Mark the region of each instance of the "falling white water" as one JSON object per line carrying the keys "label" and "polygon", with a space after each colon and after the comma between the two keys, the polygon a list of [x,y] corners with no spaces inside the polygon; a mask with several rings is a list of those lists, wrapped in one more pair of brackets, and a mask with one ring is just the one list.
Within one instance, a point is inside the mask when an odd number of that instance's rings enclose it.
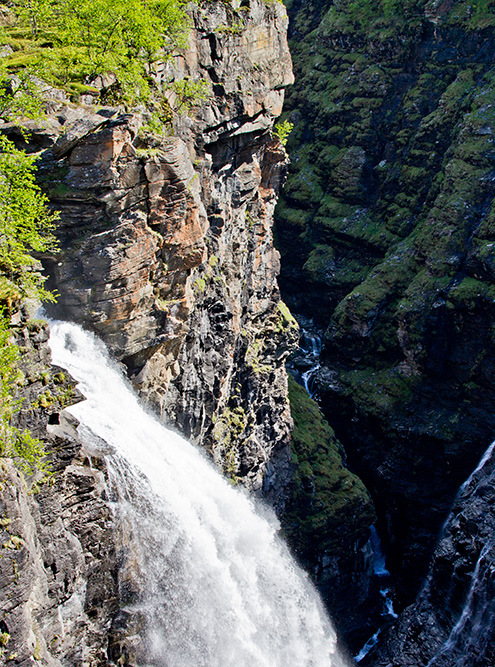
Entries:
{"label": "falling white water", "polygon": [[470,475],[467,479],[461,486],[457,495],[459,497],[467,490],[473,480],[476,476],[479,471],[481,471],[492,456],[495,448],[495,440],[489,446],[482,456],[477,466]]}
{"label": "falling white water", "polygon": [[486,594],[487,582],[493,572],[493,554],[495,546],[492,542],[488,542],[482,549],[471,578],[471,583],[461,615],[449,634],[448,638],[427,664],[426,667],[432,667],[445,664],[445,657],[450,661],[455,654],[455,667],[464,667],[470,664],[474,650],[482,654],[481,650],[486,642],[487,635],[493,627],[494,613],[492,597],[488,599]]}
{"label": "falling white water", "polygon": [[321,338],[302,328],[301,330],[300,347],[299,351],[305,359],[309,366],[301,375],[302,384],[310,396],[314,397],[315,393],[314,388],[314,377],[321,367],[319,360],[320,358],[322,346]]}
{"label": "falling white water", "polygon": [[[145,619],[141,639],[145,646],[146,664],[159,667],[342,667],[345,663],[336,651],[336,637],[317,595],[278,537],[276,519],[258,511],[251,497],[231,486],[196,448],[161,424],[141,407],[136,397],[106,354],[104,345],[72,323],[54,323],[51,328],[51,345],[54,363],[66,368],[79,383],[78,387],[87,400],[69,409],[81,423],[80,432],[90,446],[102,441],[106,443],[107,461],[122,543],[127,545],[127,565],[140,584],[130,583],[129,610]],[[122,591],[127,594],[124,580]]]}

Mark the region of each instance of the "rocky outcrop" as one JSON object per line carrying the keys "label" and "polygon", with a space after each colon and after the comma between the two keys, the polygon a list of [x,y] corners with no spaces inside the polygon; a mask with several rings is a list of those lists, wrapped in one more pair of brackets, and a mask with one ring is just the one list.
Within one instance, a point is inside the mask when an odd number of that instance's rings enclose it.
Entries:
{"label": "rocky outcrop", "polygon": [[477,667],[493,664],[495,656],[495,643],[494,639],[495,613],[493,593],[494,583],[495,518],[493,509],[495,464],[492,444],[476,470],[462,487],[443,530],[440,541],[435,551],[425,584],[415,603],[404,611],[397,622],[361,664],[393,667],[412,667],[428,665],[432,667],[464,666]]}
{"label": "rocky outcrop", "polygon": [[29,665],[36,661],[48,666],[95,664],[107,665],[108,628],[118,606],[115,549],[106,497],[102,461],[92,454],[82,452],[75,428],[78,424],[63,408],[80,399],[74,384],[65,372],[51,366],[46,324],[30,319],[25,326],[20,322],[17,329],[18,343],[22,352],[21,368],[24,380],[19,392],[24,402],[16,424],[21,428],[27,428],[44,446],[51,471],[47,478],[38,474],[27,479],[21,475],[8,459],[2,459],[0,473],[0,610],[0,656],[2,664]]}
{"label": "rocky outcrop", "polygon": [[378,621],[379,611],[373,604],[375,583],[373,579],[374,556],[370,542],[370,527],[376,518],[372,501],[362,481],[342,464],[343,450],[333,431],[323,417],[317,404],[293,378],[289,377],[290,402],[294,425],[292,444],[294,472],[288,488],[286,505],[281,521],[284,534],[299,561],[311,575],[331,614],[339,635],[351,649],[359,649],[373,631]]}
{"label": "rocky outcrop", "polygon": [[[52,286],[61,294],[54,314],[80,322],[100,335],[124,364],[140,395],[170,423],[207,448],[229,476],[276,499],[280,496],[288,473],[290,416],[284,362],[297,338],[296,326],[280,299],[276,281],[280,260],[273,246],[271,226],[276,194],[286,171],[287,158],[278,138],[271,131],[275,118],[281,113],[284,86],[293,81],[286,37],[287,18],[282,4],[256,1],[240,6],[209,2],[191,11],[194,25],[188,50],[160,71],[157,79],[206,80],[210,98],[195,109],[194,117],[176,114],[174,136],[160,137],[149,132],[146,114],[126,115],[107,107],[96,113],[52,100],[48,125],[32,128],[31,145],[44,147],[39,179],[61,216],[59,232],[62,254],[45,262]],[[181,109],[175,93],[168,93],[171,108]]]}
{"label": "rocky outcrop", "polygon": [[[290,418],[285,360],[297,341],[297,325],[281,300],[276,281],[280,259],[272,244],[272,216],[278,189],[285,176],[287,156],[271,127],[281,111],[284,86],[293,80],[286,38],[287,18],[282,4],[254,0],[241,6],[210,2],[192,10],[193,27],[189,48],[159,72],[158,79],[207,80],[210,96],[189,116],[179,114],[182,102],[169,93],[169,106],[177,112],[169,135],[153,135],[147,110],[131,115],[112,107],[96,108],[89,93],[75,105],[60,91],[46,90],[48,118],[41,123],[28,121],[29,139],[13,124],[2,129],[31,152],[40,152],[38,181],[60,214],[60,255],[41,258],[60,299],[51,314],[80,322],[101,336],[124,366],[143,399],[169,423],[207,448],[218,465],[233,479],[281,504],[290,473]],[[140,618],[120,607],[133,593],[130,535],[116,534],[100,452],[81,451],[72,419],[62,409],[80,397],[65,373],[50,366],[46,328],[38,321],[18,322],[17,332],[23,356],[25,406],[19,416],[19,427],[26,427],[44,443],[54,474],[43,485],[36,479],[25,481],[7,460],[1,469],[2,528],[0,654],[14,664],[79,665],[135,664]]]}
{"label": "rocky outcrop", "polygon": [[353,468],[361,477],[373,496],[401,604],[413,602],[426,571],[436,540],[459,488],[495,432],[492,329],[493,313],[492,237],[493,233],[493,17],[484,5],[470,8],[459,3],[418,1],[410,3],[294,3],[292,26],[296,84],[288,97],[288,115],[295,125],[289,144],[292,160],[287,186],[278,213],[277,236],[282,254],[282,292],[292,310],[314,317],[326,331],[317,393],[326,416],[344,446]]}

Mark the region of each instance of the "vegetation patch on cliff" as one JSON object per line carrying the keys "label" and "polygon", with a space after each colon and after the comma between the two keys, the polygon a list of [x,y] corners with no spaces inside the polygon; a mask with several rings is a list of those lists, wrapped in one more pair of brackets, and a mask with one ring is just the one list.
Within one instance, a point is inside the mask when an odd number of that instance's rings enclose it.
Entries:
{"label": "vegetation patch on cliff", "polygon": [[360,534],[364,543],[368,537],[368,530],[375,518],[374,509],[369,495],[362,481],[344,466],[342,460],[343,451],[333,431],[323,416],[317,404],[293,378],[289,375],[289,397],[294,426],[292,437],[292,448],[295,470],[289,489],[286,508],[282,521],[284,532],[304,565],[314,572],[325,553],[333,555],[341,553],[342,546],[356,540]]}
{"label": "vegetation patch on cliff", "polygon": [[29,3],[17,0],[12,5],[12,11],[5,15],[1,38],[9,52],[4,56],[4,65],[11,70],[26,69],[45,81],[74,95],[89,93],[98,95],[99,90],[107,102],[118,101],[131,105],[148,99],[154,86],[152,77],[156,64],[170,56],[172,52],[186,43],[189,30],[189,21],[182,1],[154,0],[147,2],[139,0],[34,0]]}
{"label": "vegetation patch on cliff", "polygon": [[[37,467],[43,468],[43,450],[39,442],[25,429],[19,429],[13,423],[14,414],[19,411],[22,401],[17,398],[18,388],[24,383],[24,377],[18,366],[20,351],[13,339],[12,316],[18,309],[22,299],[53,300],[54,296],[44,288],[45,279],[39,272],[40,265],[34,254],[56,249],[56,242],[52,232],[58,215],[48,210],[47,199],[41,192],[35,181],[35,168],[36,156],[30,156],[15,147],[13,143],[0,135],[0,400],[0,456],[12,457],[23,471],[30,473]],[[6,90],[8,81],[5,77],[0,84],[3,89],[3,119],[11,119],[23,112],[28,115],[35,113],[39,106],[30,89],[21,88]]]}

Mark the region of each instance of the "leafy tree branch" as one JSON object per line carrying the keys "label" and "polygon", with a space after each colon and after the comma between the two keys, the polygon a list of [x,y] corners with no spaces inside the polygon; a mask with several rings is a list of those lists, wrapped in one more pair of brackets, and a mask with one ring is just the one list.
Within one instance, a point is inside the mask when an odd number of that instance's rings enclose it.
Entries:
{"label": "leafy tree branch", "polygon": [[113,92],[119,101],[129,106],[148,99],[153,86],[151,74],[156,63],[167,59],[174,52],[186,45],[189,33],[190,21],[184,9],[184,0],[28,0],[15,0],[14,4],[18,17],[18,27],[28,28],[39,49],[33,51],[33,58],[30,64],[36,74],[56,86],[62,87],[71,82],[79,82],[89,85],[100,75],[112,75],[117,79]]}
{"label": "leafy tree branch", "polygon": [[[18,387],[23,383],[23,377],[18,367],[19,349],[14,343],[11,325],[11,314],[17,307],[20,300],[27,297],[42,300],[53,300],[54,296],[44,288],[44,281],[33,253],[56,250],[56,242],[53,232],[57,215],[48,209],[46,197],[41,192],[35,181],[35,168],[36,156],[27,155],[4,136],[0,136],[0,456],[12,458],[23,472],[32,473],[37,469],[46,472],[46,467],[43,461],[44,452],[41,443],[25,429],[21,431],[11,423],[15,413],[19,411],[22,401],[16,398]],[[4,71],[0,76],[0,116],[5,120],[12,120],[19,116],[34,117],[40,113],[41,101],[35,87],[21,77],[13,80]]]}

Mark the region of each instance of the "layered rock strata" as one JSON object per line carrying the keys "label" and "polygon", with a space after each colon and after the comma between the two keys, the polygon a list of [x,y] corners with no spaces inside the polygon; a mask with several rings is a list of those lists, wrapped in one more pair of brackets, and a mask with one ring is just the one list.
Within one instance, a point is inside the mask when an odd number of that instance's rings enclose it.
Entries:
{"label": "layered rock strata", "polygon": [[[272,132],[274,120],[281,112],[284,86],[293,80],[286,38],[287,18],[282,4],[255,1],[238,6],[212,2],[191,10],[193,23],[189,49],[162,69],[158,77],[207,81],[210,95],[191,117],[177,113],[170,136],[155,136],[149,129],[149,112],[126,114],[114,107],[96,108],[90,95],[74,105],[60,91],[46,90],[48,117],[43,123],[28,122],[29,143],[16,125],[4,125],[3,131],[32,152],[41,152],[38,173],[40,184],[60,214],[60,255],[43,258],[51,286],[60,293],[54,315],[77,321],[101,336],[124,366],[142,398],[168,422],[207,448],[218,465],[233,479],[281,504],[290,473],[290,418],[285,360],[297,341],[297,325],[281,301],[276,281],[280,260],[272,242],[271,226],[277,191],[285,175],[287,158],[279,140]],[[24,406],[18,425],[28,428],[44,442],[54,474],[49,483],[36,487],[36,479],[25,481],[7,460],[1,465],[1,528],[0,657],[16,664],[79,665],[135,664],[140,618],[121,609],[122,596],[132,594],[129,536],[115,532],[105,484],[105,467],[97,452],[82,452],[73,421],[62,408],[80,398],[66,374],[50,367],[46,328],[38,322],[18,322],[19,344],[24,353]],[[168,103],[179,112],[181,103],[170,94]]]}
{"label": "layered rock strata", "polygon": [[63,409],[81,398],[67,374],[51,365],[46,324],[31,320],[17,327],[17,341],[22,351],[21,369],[24,377],[20,391],[24,401],[16,424],[21,428],[27,428],[45,447],[51,470],[49,477],[36,476],[24,478],[8,459],[2,459],[0,473],[0,659],[1,664],[30,665],[35,661],[48,667],[64,665],[108,665],[109,628],[118,606],[115,546],[105,488],[103,460],[82,451],[75,428],[78,423]]}
{"label": "layered rock strata", "polygon": [[[290,420],[284,361],[297,339],[297,328],[280,299],[276,280],[280,261],[272,242],[272,212],[286,168],[286,154],[271,129],[282,108],[283,87],[292,81],[291,63],[286,41],[287,16],[281,3],[252,2],[238,7],[211,2],[193,10],[194,25],[188,50],[159,73],[159,79],[182,78],[192,81],[202,78],[209,84],[210,96],[191,116],[176,116],[174,135],[161,139],[147,130],[146,115],[126,115],[109,108],[96,113],[52,101],[48,127],[33,129],[32,143],[46,146],[39,177],[61,215],[59,234],[62,252],[55,260],[46,262],[52,285],[60,295],[55,313],[83,324],[99,334],[125,366],[140,395],[172,425],[208,449],[217,463],[232,477],[275,498],[280,495],[288,465]],[[169,94],[170,105],[179,109],[179,101]]]}

